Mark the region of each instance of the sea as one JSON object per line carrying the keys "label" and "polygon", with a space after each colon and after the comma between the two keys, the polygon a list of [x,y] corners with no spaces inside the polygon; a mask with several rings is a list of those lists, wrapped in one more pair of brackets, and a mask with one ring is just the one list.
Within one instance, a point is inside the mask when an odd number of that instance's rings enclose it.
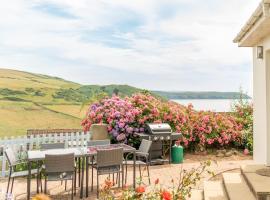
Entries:
{"label": "sea", "polygon": [[[183,105],[187,105],[186,106],[191,103],[193,105],[195,110],[203,110],[219,112],[230,112],[233,104],[238,100],[234,99],[171,99],[171,100]],[[252,100],[247,100],[250,101]]]}

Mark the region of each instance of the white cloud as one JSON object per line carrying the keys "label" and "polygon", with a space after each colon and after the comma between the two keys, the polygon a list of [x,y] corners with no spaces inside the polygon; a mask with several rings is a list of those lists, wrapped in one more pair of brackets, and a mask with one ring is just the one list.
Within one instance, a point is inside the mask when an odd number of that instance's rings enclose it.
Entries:
{"label": "white cloud", "polygon": [[[232,0],[222,1],[208,0],[204,1],[194,0],[138,0],[134,1],[118,0],[113,1],[97,0],[80,0],[76,1],[70,0],[34,0],[30,1],[12,0],[7,0],[0,6],[0,66],[7,67],[13,67],[36,72],[46,73],[86,83],[120,83],[126,83],[141,87],[153,89],[182,90],[237,90],[240,84],[251,93],[251,53],[249,49],[239,49],[232,41],[234,37],[259,3],[259,0]],[[113,79],[122,73],[129,77],[122,80]],[[111,76],[101,74],[96,71],[104,71],[112,73]],[[149,76],[154,76],[156,83],[147,80]],[[86,78],[96,73],[100,76],[92,79]],[[138,74],[146,81],[140,81],[134,74]],[[233,78],[233,82],[227,83],[228,78]],[[163,77],[170,77],[171,82]]]}

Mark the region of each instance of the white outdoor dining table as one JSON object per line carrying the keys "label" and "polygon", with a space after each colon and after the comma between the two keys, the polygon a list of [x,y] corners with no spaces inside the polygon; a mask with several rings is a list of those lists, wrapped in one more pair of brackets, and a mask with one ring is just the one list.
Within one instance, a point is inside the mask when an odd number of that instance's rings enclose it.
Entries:
{"label": "white outdoor dining table", "polygon": [[[88,158],[97,154],[97,152],[95,151],[88,151],[87,147],[83,147],[81,148],[75,148],[57,149],[43,150],[45,151],[39,150],[34,150],[28,151],[28,168],[27,189],[27,200],[30,200],[31,180],[31,168],[32,162],[41,161],[45,160],[45,155],[48,154],[54,154],[52,155],[63,154],[74,153],[74,157],[82,159],[81,172],[81,181],[80,196],[81,200],[83,197],[83,193],[84,173],[85,161],[88,162]],[[133,162],[134,160],[133,169],[133,185],[135,189],[136,183],[136,171],[135,169],[136,157],[135,155],[136,149],[130,146],[123,144],[111,144],[106,146],[108,147],[106,148],[117,148],[122,147],[125,153],[133,153]],[[86,183],[86,196],[88,196],[88,180]],[[95,146],[97,151],[98,150],[99,146]],[[104,148],[104,146],[100,146],[100,147],[100,148]],[[87,175],[88,177],[88,172]]]}

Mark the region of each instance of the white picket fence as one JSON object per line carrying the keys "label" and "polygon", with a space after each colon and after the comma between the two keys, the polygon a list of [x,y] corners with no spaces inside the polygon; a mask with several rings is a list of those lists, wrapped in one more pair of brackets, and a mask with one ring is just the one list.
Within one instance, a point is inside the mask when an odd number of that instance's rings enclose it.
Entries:
{"label": "white picket fence", "polygon": [[7,162],[6,158],[4,154],[5,149],[10,148],[21,154],[25,154],[26,155],[27,150],[39,149],[40,144],[45,143],[53,143],[64,142],[66,148],[69,147],[80,147],[85,146],[90,139],[91,132],[86,133],[82,132],[77,132],[75,133],[62,133],[48,134],[32,135],[28,137],[26,136],[22,136],[7,138],[7,137],[0,139],[0,160],[1,172],[0,176],[4,177],[7,173]]}

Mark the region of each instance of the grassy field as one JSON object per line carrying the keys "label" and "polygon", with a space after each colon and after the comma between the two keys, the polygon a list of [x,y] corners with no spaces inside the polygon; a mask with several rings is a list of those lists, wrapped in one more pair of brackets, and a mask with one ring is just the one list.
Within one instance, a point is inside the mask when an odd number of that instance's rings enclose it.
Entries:
{"label": "grassy field", "polygon": [[21,135],[25,135],[27,129],[34,129],[38,128],[40,129],[55,128],[81,128],[80,124],[81,122],[80,118],[70,116],[63,113],[53,112],[49,110],[39,106],[31,102],[22,102],[4,101],[0,101],[0,114],[1,118],[0,123],[0,137],[9,136]]}
{"label": "grassy field", "polygon": [[[0,137],[8,136],[25,135],[28,128],[29,129],[38,129],[61,128],[81,128],[80,123],[83,116],[80,112],[81,106],[73,105],[73,102],[68,102],[64,99],[57,99],[53,98],[53,94],[60,89],[79,88],[81,85],[55,77],[13,70],[5,69],[0,69]],[[51,106],[46,107],[44,104],[50,104]],[[66,104],[71,104],[68,106],[58,104]]]}
{"label": "grassy field", "polygon": [[26,88],[50,88],[54,89],[67,88],[73,87],[71,88],[77,88],[81,86],[79,84],[64,80],[56,77],[46,76],[47,75],[34,74],[26,72],[14,70],[6,69],[1,69],[0,67],[0,88],[9,88],[14,89],[23,90]]}
{"label": "grassy field", "polygon": [[60,105],[43,105],[47,108],[54,111],[62,113],[78,118],[82,119],[85,115],[87,108],[87,106],[82,107],[81,105],[64,105],[58,104]]}

